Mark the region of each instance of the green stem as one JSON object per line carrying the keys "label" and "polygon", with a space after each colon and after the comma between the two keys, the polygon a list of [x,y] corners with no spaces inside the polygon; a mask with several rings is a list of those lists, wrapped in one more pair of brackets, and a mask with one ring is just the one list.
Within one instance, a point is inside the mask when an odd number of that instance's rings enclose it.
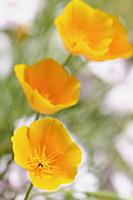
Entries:
{"label": "green stem", "polygon": [[35,121],[36,120],[38,120],[40,115],[40,113],[36,113]]}
{"label": "green stem", "polygon": [[100,191],[96,192],[89,192],[85,194],[89,197],[92,197],[93,199],[93,197],[97,199],[101,199],[116,200],[125,200],[120,198],[119,198],[116,193],[104,191]]}
{"label": "green stem", "polygon": [[65,61],[64,61],[63,65],[67,65],[71,59],[72,57],[72,55],[70,53]]}
{"label": "green stem", "polygon": [[0,180],[3,179],[9,168],[11,163],[12,163],[13,159],[13,156],[12,156],[6,165],[6,168],[2,174],[0,174]]}
{"label": "green stem", "polygon": [[33,187],[32,183],[31,183],[26,193],[24,200],[27,200],[31,191]]}

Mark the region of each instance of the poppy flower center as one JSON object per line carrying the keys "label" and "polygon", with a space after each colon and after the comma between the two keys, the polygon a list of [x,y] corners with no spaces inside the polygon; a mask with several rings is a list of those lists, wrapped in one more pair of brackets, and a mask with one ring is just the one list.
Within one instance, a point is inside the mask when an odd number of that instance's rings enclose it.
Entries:
{"label": "poppy flower center", "polygon": [[55,169],[57,169],[56,165],[55,167],[55,163],[57,160],[57,153],[51,153],[48,155],[46,155],[46,153],[45,148],[46,150],[45,146],[41,152],[41,150],[40,146],[38,147],[33,149],[33,153],[32,154],[28,159],[28,165],[29,171],[33,173],[35,175],[33,176],[38,176],[43,177],[41,176],[46,175],[50,176],[53,175]]}
{"label": "poppy flower center", "polygon": [[39,168],[40,166],[43,167],[43,164],[39,163],[38,166]]}

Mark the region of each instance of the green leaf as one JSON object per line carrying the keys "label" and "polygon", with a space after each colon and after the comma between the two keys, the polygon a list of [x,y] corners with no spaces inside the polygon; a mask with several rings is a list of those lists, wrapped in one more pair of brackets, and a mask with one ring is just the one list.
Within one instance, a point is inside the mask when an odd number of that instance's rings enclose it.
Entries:
{"label": "green leaf", "polygon": [[90,192],[85,194],[89,197],[93,197],[97,200],[124,200],[120,198],[117,196],[117,194],[105,191],[100,191],[98,192]]}

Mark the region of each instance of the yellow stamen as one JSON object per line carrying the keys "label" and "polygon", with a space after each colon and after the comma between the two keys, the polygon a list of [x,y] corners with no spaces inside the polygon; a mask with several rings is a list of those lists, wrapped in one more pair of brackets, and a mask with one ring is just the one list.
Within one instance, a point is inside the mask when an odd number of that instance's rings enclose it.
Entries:
{"label": "yellow stamen", "polygon": [[55,169],[57,169],[56,165],[55,167],[55,163],[57,160],[57,153],[55,152],[50,153],[47,157],[46,154],[45,148],[46,149],[45,147],[44,147],[41,152],[41,149],[39,145],[38,147],[34,148],[32,155],[29,157],[28,161],[29,171],[34,172],[32,173],[36,176],[38,176],[42,177],[44,175],[49,175],[49,176],[53,174]]}

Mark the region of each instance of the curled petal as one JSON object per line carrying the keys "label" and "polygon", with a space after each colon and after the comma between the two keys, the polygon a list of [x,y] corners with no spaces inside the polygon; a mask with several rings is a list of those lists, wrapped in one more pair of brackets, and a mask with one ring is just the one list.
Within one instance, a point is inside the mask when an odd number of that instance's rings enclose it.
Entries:
{"label": "curled petal", "polygon": [[18,79],[26,95],[30,105],[31,105],[33,109],[39,112],[47,114],[51,114],[68,107],[72,106],[76,104],[79,98],[80,88],[80,82],[73,76],[68,74],[68,73],[60,64],[55,61],[51,59],[47,59],[47,60],[42,61],[29,67],[23,64],[17,65],[15,67],[15,72]]}
{"label": "curled petal", "polygon": [[88,59],[100,61],[104,60],[113,59],[121,57],[127,58],[132,56],[133,50],[132,44],[130,44],[128,40],[128,36],[127,32],[124,27],[117,18],[109,14],[94,8],[87,4],[81,0],[72,0],[67,5],[63,11],[60,16],[55,19],[55,24],[62,40],[65,46],[70,53],[74,55],[82,55]]}

